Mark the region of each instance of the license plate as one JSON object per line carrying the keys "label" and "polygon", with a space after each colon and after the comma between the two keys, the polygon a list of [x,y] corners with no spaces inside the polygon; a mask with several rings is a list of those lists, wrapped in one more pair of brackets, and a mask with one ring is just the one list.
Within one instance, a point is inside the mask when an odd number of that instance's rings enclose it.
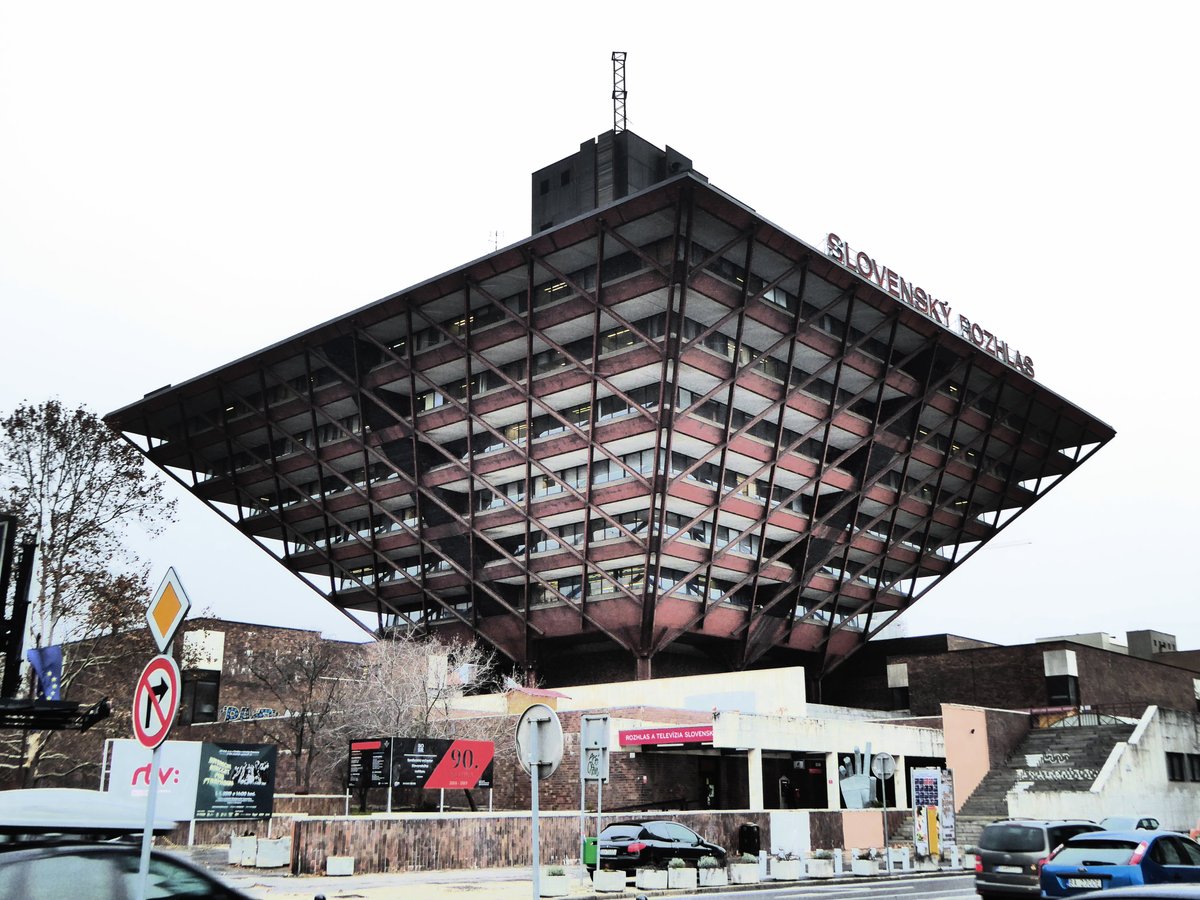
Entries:
{"label": "license plate", "polygon": [[997,865],[994,869],[995,872],[1009,874],[1020,874],[1024,871],[1023,867],[1008,865]]}
{"label": "license plate", "polygon": [[600,856],[616,856],[618,851],[614,848],[604,848],[600,850]]}
{"label": "license plate", "polygon": [[1099,878],[1068,878],[1066,884],[1068,888],[1077,888],[1100,889],[1103,881]]}

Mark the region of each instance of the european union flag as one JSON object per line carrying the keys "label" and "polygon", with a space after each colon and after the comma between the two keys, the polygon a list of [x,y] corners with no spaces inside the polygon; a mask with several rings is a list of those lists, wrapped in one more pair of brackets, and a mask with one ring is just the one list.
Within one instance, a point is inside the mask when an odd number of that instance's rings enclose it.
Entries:
{"label": "european union flag", "polygon": [[43,648],[34,648],[27,651],[27,658],[34,670],[38,680],[37,699],[57,701],[61,700],[60,685],[62,674],[63,652],[60,644]]}

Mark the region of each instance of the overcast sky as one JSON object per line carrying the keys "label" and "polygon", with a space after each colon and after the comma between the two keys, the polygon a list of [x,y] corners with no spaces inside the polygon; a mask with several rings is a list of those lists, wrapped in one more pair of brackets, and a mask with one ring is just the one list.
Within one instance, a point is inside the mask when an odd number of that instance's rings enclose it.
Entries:
{"label": "overcast sky", "polygon": [[[529,236],[529,174],[612,127],[612,50],[627,50],[628,127],[655,144],[677,147],[716,185],[813,246],[832,230],[1033,357],[1038,381],[1115,427],[1118,437],[903,617],[910,634],[949,631],[1007,643],[1066,633],[1150,628],[1178,635],[1181,647],[1200,648],[1196,562],[1197,298],[1197,6],[1187,3],[496,3],[412,4],[390,3],[0,3],[0,411],[53,397],[105,413],[491,251]],[[155,582],[174,565],[196,606],[230,618],[351,633],[342,616],[197,501],[181,497],[178,524],[148,548]]]}

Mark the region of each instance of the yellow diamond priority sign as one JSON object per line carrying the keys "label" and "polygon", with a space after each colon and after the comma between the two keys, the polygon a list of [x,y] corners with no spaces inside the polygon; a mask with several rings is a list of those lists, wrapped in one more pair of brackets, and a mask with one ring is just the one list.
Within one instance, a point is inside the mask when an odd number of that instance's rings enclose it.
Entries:
{"label": "yellow diamond priority sign", "polygon": [[166,653],[166,649],[190,608],[190,602],[173,568],[170,568],[148,606],[146,616],[149,627],[160,653]]}

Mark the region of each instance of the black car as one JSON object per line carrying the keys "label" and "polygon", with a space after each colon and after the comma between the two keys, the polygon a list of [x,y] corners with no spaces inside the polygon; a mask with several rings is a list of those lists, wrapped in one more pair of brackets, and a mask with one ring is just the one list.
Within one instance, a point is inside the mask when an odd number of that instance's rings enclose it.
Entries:
{"label": "black car", "polygon": [[649,821],[629,821],[610,824],[599,835],[597,849],[599,867],[606,869],[621,869],[631,871],[639,867],[665,865],[670,858],[678,857],[694,865],[702,856],[711,856],[723,862],[727,853],[724,848],[706,840],[687,827],[672,821],[653,820]]}
{"label": "black car", "polygon": [[[138,895],[141,848],[137,843],[68,841],[38,841],[0,843],[0,897],[27,900],[62,900],[66,898],[103,898],[107,900],[132,900]],[[199,900],[251,900],[248,895],[224,884],[191,863],[166,853],[151,851],[145,896],[149,898],[195,898]]]}

